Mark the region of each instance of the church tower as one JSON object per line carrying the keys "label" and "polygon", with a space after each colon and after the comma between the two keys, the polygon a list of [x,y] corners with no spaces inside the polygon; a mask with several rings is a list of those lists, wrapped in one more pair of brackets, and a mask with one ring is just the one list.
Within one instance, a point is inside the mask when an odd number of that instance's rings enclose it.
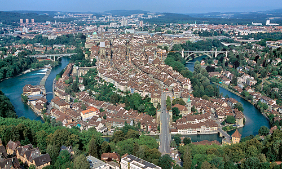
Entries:
{"label": "church tower", "polygon": [[191,105],[190,94],[189,97],[187,101],[187,104],[188,114],[191,114]]}
{"label": "church tower", "polygon": [[99,59],[105,59],[106,55],[105,44],[104,38],[102,33],[99,47]]}

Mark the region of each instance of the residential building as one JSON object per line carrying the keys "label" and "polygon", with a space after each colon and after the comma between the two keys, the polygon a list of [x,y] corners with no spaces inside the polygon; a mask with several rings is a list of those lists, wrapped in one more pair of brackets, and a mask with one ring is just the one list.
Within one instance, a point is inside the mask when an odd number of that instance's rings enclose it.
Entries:
{"label": "residential building", "polygon": [[237,129],[236,130],[231,136],[232,138],[232,143],[234,144],[239,143],[241,138],[241,134],[239,133]]}
{"label": "residential building", "polygon": [[121,169],[160,169],[162,168],[156,165],[139,158],[132,155],[125,154],[122,158],[121,161]]}

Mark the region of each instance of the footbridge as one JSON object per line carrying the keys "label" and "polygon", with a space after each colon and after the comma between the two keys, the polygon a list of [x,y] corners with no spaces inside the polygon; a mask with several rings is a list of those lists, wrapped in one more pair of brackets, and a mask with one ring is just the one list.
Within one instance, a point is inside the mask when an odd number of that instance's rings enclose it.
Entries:
{"label": "footbridge", "polygon": [[78,53],[68,53],[64,54],[51,54],[37,55],[29,55],[29,57],[42,58],[46,58],[50,59],[54,61],[56,61],[56,56],[58,60],[59,58],[63,57],[68,56],[71,56],[76,54]]}

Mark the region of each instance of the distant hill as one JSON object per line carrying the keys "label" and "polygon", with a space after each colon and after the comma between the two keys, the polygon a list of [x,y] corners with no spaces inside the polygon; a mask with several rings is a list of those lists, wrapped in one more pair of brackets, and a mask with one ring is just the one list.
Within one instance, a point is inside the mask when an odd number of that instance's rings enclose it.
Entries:
{"label": "distant hill", "polygon": [[104,14],[108,14],[109,13],[113,15],[114,17],[114,15],[121,16],[128,16],[134,14],[143,14],[141,13],[145,14],[149,12],[150,11],[136,10],[111,10],[109,11],[105,11]]}
{"label": "distant hill", "polygon": [[39,22],[54,21],[54,18],[48,15],[40,14],[42,15],[40,15],[36,13],[26,13],[12,12],[8,12],[0,11],[0,22],[2,22],[4,24],[13,25],[17,25],[19,23],[20,19],[33,19],[36,21],[34,22]]}
{"label": "distant hill", "polygon": [[146,22],[153,23],[163,24],[168,23],[193,23],[197,22],[199,24],[203,23],[212,24],[252,24],[252,22],[259,22],[264,24],[265,23],[267,19],[271,19],[272,21],[281,25],[282,23],[282,9],[278,9],[276,10],[267,11],[253,12],[228,12],[224,13],[216,12],[207,13],[193,14],[187,14],[167,13],[163,13],[163,16],[157,18],[149,19],[145,19]]}

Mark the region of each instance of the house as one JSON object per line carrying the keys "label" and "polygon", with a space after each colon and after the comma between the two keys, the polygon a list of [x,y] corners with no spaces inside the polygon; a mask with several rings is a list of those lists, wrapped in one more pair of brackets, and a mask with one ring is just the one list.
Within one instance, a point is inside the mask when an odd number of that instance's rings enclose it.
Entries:
{"label": "house", "polygon": [[15,142],[14,142],[10,140],[7,144],[6,146],[7,154],[9,155],[13,155],[15,152],[17,147],[21,145],[19,141]]}
{"label": "house", "polygon": [[109,161],[111,162],[107,162],[107,164],[109,167],[109,169],[120,169],[120,167],[119,163],[113,162],[115,161]]}
{"label": "house", "polygon": [[74,150],[73,152],[72,146],[65,147],[67,146],[62,145],[60,149],[60,151],[67,150],[70,154],[74,155]]}
{"label": "house", "polygon": [[28,84],[24,86],[23,89],[23,94],[26,95],[37,95],[41,94],[41,91],[39,87],[37,86],[35,86]]}
{"label": "house", "polygon": [[121,169],[160,169],[162,168],[156,165],[139,158],[132,155],[125,154],[122,158],[120,163],[121,165]]}
{"label": "house", "polygon": [[49,166],[51,162],[51,158],[50,158],[49,154],[44,154],[38,157],[33,159],[32,164],[35,165],[36,169],[42,169],[44,167]]}
{"label": "house", "polygon": [[185,106],[179,104],[175,104],[172,108],[176,107],[177,108],[179,109],[181,115],[183,116],[188,114],[188,108]]}
{"label": "house", "polygon": [[61,111],[62,111],[63,108],[70,108],[70,104],[67,103],[63,100],[58,97],[56,97],[52,99],[51,102],[52,107],[56,108]]}
{"label": "house", "polygon": [[13,157],[13,158],[4,159],[6,158],[0,158],[0,168],[3,169],[20,169],[20,164],[17,158]]}
{"label": "house", "polygon": [[89,155],[89,156],[86,157],[88,162],[89,162],[90,166],[90,169],[109,169],[109,166],[104,162],[94,157]]}
{"label": "house", "polygon": [[0,159],[3,158],[7,158],[7,154],[6,150],[4,146],[0,146]]}
{"label": "house", "polygon": [[99,112],[100,113],[99,109],[98,109],[94,107],[90,106],[88,107],[87,108],[87,109],[81,112],[81,116],[83,121],[85,121],[92,118],[94,116],[98,116]]}
{"label": "house", "polygon": [[239,133],[237,129],[236,130],[231,136],[232,138],[232,143],[234,144],[239,143],[241,138],[241,134]]}
{"label": "house", "polygon": [[101,160],[106,161],[113,161],[114,160],[118,162],[120,161],[120,157],[119,154],[115,153],[103,153],[101,156]]}

